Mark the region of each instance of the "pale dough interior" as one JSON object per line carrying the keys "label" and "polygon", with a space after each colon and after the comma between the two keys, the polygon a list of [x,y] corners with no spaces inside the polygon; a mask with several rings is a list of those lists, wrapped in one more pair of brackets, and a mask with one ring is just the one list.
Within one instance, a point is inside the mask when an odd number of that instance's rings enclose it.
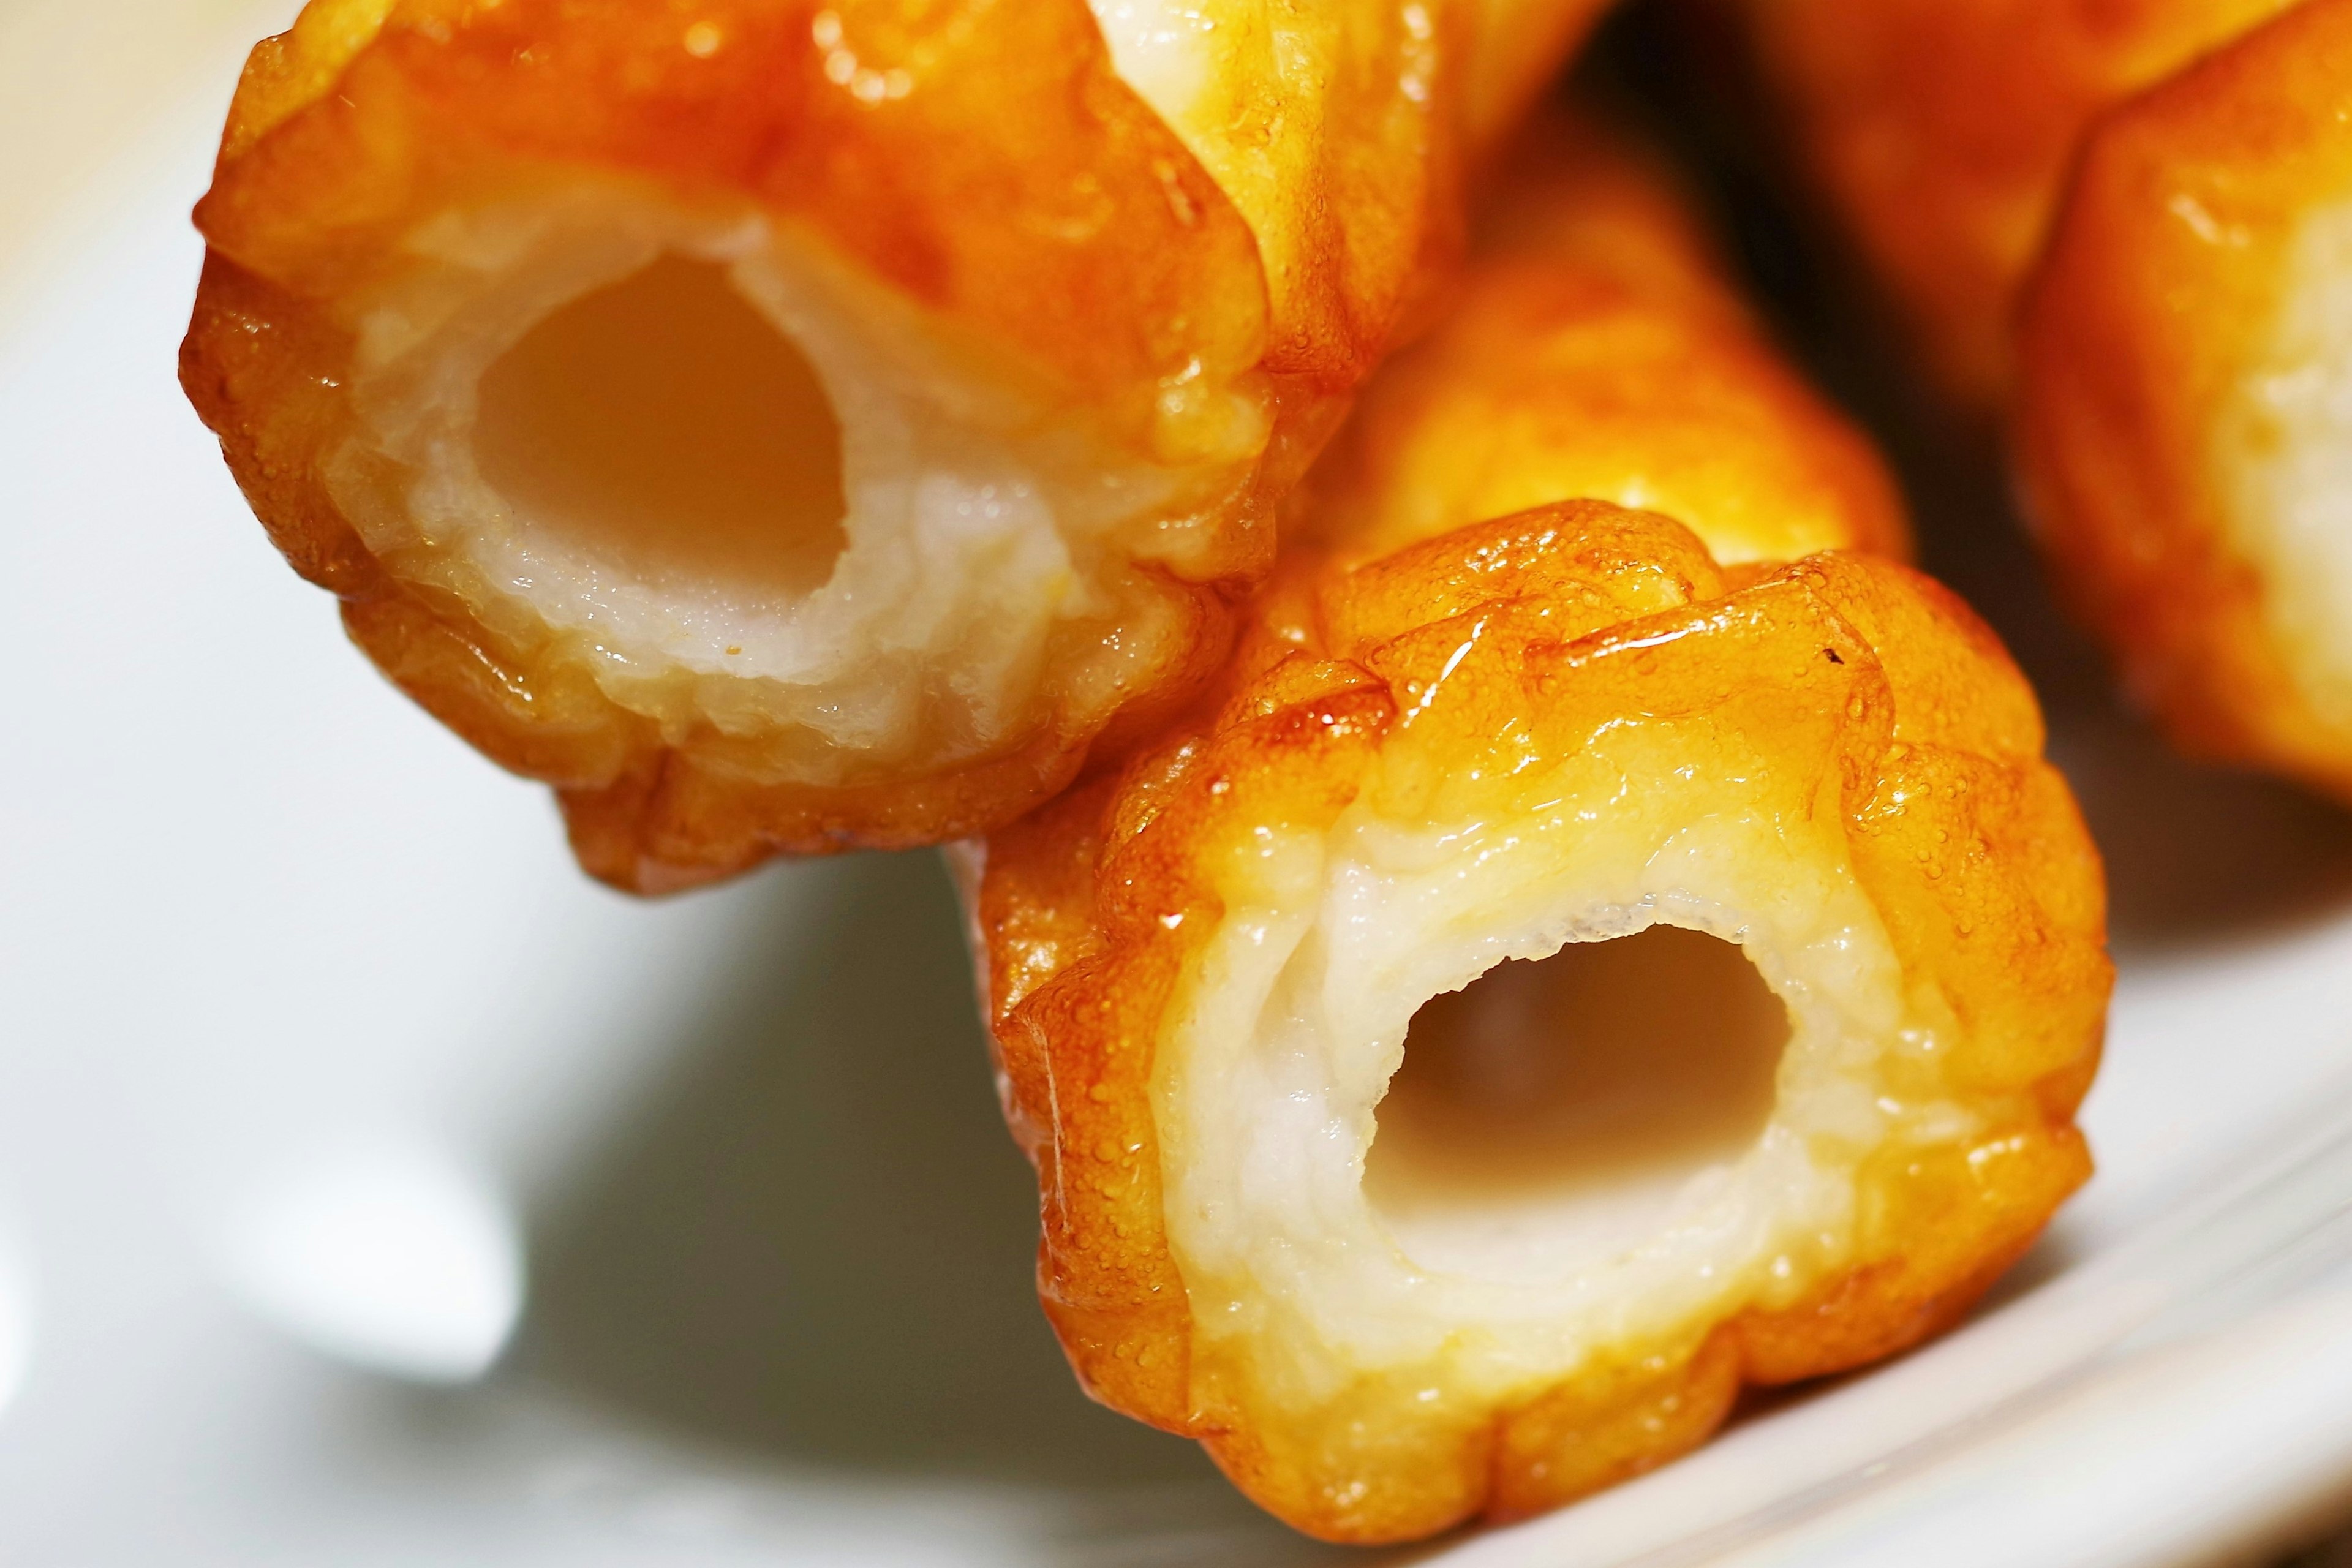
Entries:
{"label": "pale dough interior", "polygon": [[[1489,1400],[1569,1376],[1595,1353],[1674,1350],[1743,1305],[1785,1306],[1852,1257],[1862,1162],[1894,1144],[1949,1145],[1976,1121],[1954,1099],[1895,1096],[1887,1081],[1937,1082],[1951,1024],[1915,1016],[1885,929],[1853,879],[1834,828],[1742,807],[1738,786],[1634,751],[1569,763],[1559,798],[1522,818],[1437,827],[1381,820],[1370,788],[1328,836],[1265,837],[1160,1042],[1154,1088],[1169,1229],[1202,1344],[1246,1345],[1255,1375],[1277,1401],[1311,1407],[1364,1377],[1423,1379],[1426,1396]],[[1404,1075],[1410,1027],[1454,1059]],[[1463,1034],[1488,1030],[1487,1061],[1465,1072]],[[1606,943],[1617,951],[1572,955],[1566,973],[1542,966],[1571,943]],[[1543,1058],[1587,1041],[1582,1067]],[[1626,790],[1634,771],[1656,787]]]}
{"label": "pale dough interior", "polygon": [[[1017,741],[1048,684],[1072,710],[1108,710],[1187,634],[1145,563],[1181,572],[1266,440],[1268,416],[1239,395],[1224,446],[1174,467],[1111,440],[1092,409],[1056,392],[1011,351],[976,344],[834,256],[823,243],[753,211],[689,211],[658,193],[583,174],[502,205],[442,215],[410,236],[411,269],[360,311],[355,394],[361,433],[331,468],[330,483],[373,552],[399,574],[455,593],[484,622],[524,645],[561,638],[614,701],[660,721],[673,742],[696,731],[805,737],[791,772],[819,784],[910,756],[948,763]],[[1056,629],[1085,627],[1049,665]]]}

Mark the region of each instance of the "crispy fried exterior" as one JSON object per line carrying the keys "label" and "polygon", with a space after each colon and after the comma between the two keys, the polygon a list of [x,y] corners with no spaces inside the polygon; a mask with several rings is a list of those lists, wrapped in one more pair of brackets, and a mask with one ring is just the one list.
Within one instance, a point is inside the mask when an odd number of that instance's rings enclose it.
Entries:
{"label": "crispy fried exterior", "polygon": [[1478,521],[1572,496],[1664,511],[1693,528],[1725,565],[1786,561],[1831,548],[1904,556],[1909,542],[1899,494],[1874,447],[1785,364],[1727,279],[1717,254],[1667,172],[1594,120],[1561,111],[1540,121],[1519,137],[1485,207],[1464,292],[1438,330],[1383,368],[1299,497],[1293,532],[1331,541],[1360,560]]}
{"label": "crispy fried exterior", "polygon": [[2292,4],[2292,0],[1745,0],[1766,72],[1788,106],[1811,171],[1913,320],[1930,363],[1954,395],[1984,407],[2004,397],[2012,370],[2010,322],[2018,288],[2039,251],[2084,130],[2096,115]]}
{"label": "crispy fried exterior", "polygon": [[[2307,216],[2315,209],[2352,200],[2352,142],[2343,120],[2352,95],[2352,4],[2311,0],[2107,118],[2090,140],[2060,225],[2021,316],[2021,383],[2015,432],[2032,510],[2063,585],[2117,657],[2128,680],[2183,746],[2209,755],[2261,763],[2352,799],[2352,716],[2323,650],[2282,605],[2300,594],[2328,594],[2327,550],[2263,533],[2285,529],[2278,493],[2248,497],[2235,489],[2243,467],[2278,455],[2294,388],[2261,384],[2318,367],[2270,364]],[[2315,601],[2311,619],[2342,621],[2341,594]],[[2345,344],[2320,342],[2322,363]]]}
{"label": "crispy fried exterior", "polygon": [[[1865,1363],[1946,1327],[2023,1247],[2090,1167],[2071,1117],[2095,1070],[2108,981],[2098,863],[2064,785],[2043,760],[2032,695],[1991,635],[1948,594],[1900,565],[1853,555],[1818,555],[1735,589],[1696,536],[1663,517],[1574,501],[1444,534],[1360,568],[1294,560],[1239,657],[1224,700],[1120,777],[1095,780],[970,852],[975,924],[1009,1119],[1041,1176],[1041,1293],[1070,1358],[1096,1398],[1203,1444],[1250,1496],[1304,1531],[1343,1542],[1410,1540],[1477,1514],[1505,1518],[1551,1507],[1661,1463],[1705,1439],[1744,1383],[1781,1383]],[[1717,1293],[1700,1309],[1594,1345],[1571,1370],[1483,1382],[1437,1362],[1304,1374],[1296,1342],[1202,1320],[1194,1310],[1229,1287],[1179,1257],[1167,1096],[1189,1016],[1213,1003],[1239,921],[1276,928],[1341,821],[1484,825],[1530,837],[1580,767],[1620,768],[1626,813],[1579,832],[1640,835],[1678,786],[1630,759],[1685,757],[1701,790],[1751,788],[1738,809],[1775,823],[1876,911],[1912,1021],[1937,1039],[1885,1092],[1964,1107],[1963,1131],[1890,1140],[1854,1164],[1851,1233],[1809,1265]]]}
{"label": "crispy fried exterior", "polygon": [[[231,110],[214,186],[197,213],[210,249],[181,373],[271,537],[299,572],[341,596],[349,633],[400,687],[497,762],[556,787],[583,864],[617,886],[656,891],[731,873],[770,855],[922,843],[994,826],[1064,784],[1105,728],[1141,728],[1212,669],[1229,641],[1233,604],[1272,560],[1272,510],[1339,416],[1348,390],[1430,305],[1460,246],[1465,153],[1580,32],[1593,2],[1202,7],[1174,30],[1106,37],[1083,0],[720,0],[579,6],[554,0],[312,0],[290,31],[255,50]],[[1066,464],[1076,491],[1120,464],[1168,492],[1089,564],[1089,587],[987,700],[963,693],[953,663],[905,677],[903,701],[929,707],[886,747],[827,730],[822,692],[804,721],[772,688],[717,663],[661,670],[590,626],[558,625],[493,571],[467,568],[430,528],[396,526],[416,476],[356,440],[369,366],[414,313],[418,258],[495,252],[449,221],[532,199],[560,179],[710,226],[750,215],[834,262],[946,357],[1004,379],[1032,426],[1084,425],[1090,447]]]}

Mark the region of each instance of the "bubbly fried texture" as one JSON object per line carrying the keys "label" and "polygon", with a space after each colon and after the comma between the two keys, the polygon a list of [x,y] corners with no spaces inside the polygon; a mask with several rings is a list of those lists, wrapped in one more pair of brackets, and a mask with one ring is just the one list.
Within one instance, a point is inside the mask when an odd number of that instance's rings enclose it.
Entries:
{"label": "bubbly fried texture", "polygon": [[1426,316],[1460,245],[1464,161],[1582,30],[1594,0],[1325,0],[1305,6],[962,0],[644,0],[587,8],[553,0],[317,0],[249,61],[198,220],[210,247],[182,377],[273,539],[299,571],[341,596],[349,633],[397,684],[493,759],[557,788],[583,864],[618,886],[656,891],[726,875],[772,854],[919,843],[994,826],[1062,785],[1106,729],[1139,731],[1215,668],[1239,597],[1272,561],[1272,513],[1390,342]]}
{"label": "bubbly fried texture", "polygon": [[2189,749],[2279,768],[2350,800],[2352,794],[2352,3],[2311,0],[2112,115],[2097,128],[2021,321],[2022,378],[2016,433],[2032,508],[2062,583],[2117,656],[2131,684]]}
{"label": "bubbly fried texture", "polygon": [[[1991,635],[1947,592],[1894,563],[1832,552],[1734,586],[1695,534],[1664,517],[1579,500],[1456,530],[1357,568],[1299,554],[1265,598],[1220,702],[1118,776],[1096,779],[963,854],[1008,1117],[1041,1177],[1041,1294],[1068,1354],[1097,1399],[1201,1441],[1250,1496],[1301,1530],[1341,1542],[1396,1541],[1549,1508],[1659,1464],[1706,1438],[1743,1384],[1811,1377],[1885,1356],[1955,1321],[2090,1169],[2071,1117],[2095,1070],[2109,977],[2097,858],[2042,744],[2034,699]],[[1580,944],[1655,941],[1733,942],[1785,1007],[1787,1040],[1767,1075],[1765,1118],[1704,1155],[1497,1190],[1416,1163],[1404,1084],[1444,1032],[1424,1003]],[[1457,1028],[1557,1056],[1582,1017],[1514,981],[1516,1001]],[[1663,1114],[1704,1113],[1705,1067],[1637,1055],[1618,1063],[1615,1094],[1680,1071]],[[1673,1011],[1681,983],[1636,964],[1616,1011]],[[1507,1115],[1474,1097],[1452,1108],[1477,1146],[1514,1134]]]}
{"label": "bubbly fried texture", "polygon": [[1909,542],[1897,489],[1874,447],[1784,363],[1729,282],[1713,246],[1667,173],[1595,121],[1562,112],[1542,119],[1518,138],[1485,206],[1464,291],[1437,330],[1383,368],[1299,498],[1290,532],[1328,540],[1360,560],[1473,522],[1572,496],[1664,511],[1693,528],[1725,565],[1783,561],[1839,547],[1901,556]]}
{"label": "bubbly fried texture", "polygon": [[1767,73],[1790,109],[1799,141],[1822,186],[1914,321],[1931,364],[1958,396],[1988,408],[2005,397],[2013,368],[2010,325],[2018,289],[2041,248],[2085,129],[2098,114],[2288,6],[2294,0],[1745,0]]}

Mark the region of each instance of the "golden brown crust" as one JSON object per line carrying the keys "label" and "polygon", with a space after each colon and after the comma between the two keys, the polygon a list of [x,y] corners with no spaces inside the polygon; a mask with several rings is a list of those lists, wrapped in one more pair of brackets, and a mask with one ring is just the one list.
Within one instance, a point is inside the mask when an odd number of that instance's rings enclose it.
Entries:
{"label": "golden brown crust", "polygon": [[1374,378],[1296,507],[1308,533],[1337,540],[1360,559],[1469,523],[1572,495],[1663,510],[1694,528],[1723,563],[1784,561],[1833,547],[1903,556],[1909,548],[1901,500],[1875,449],[1785,364],[1729,282],[1714,247],[1665,170],[1590,119],[1556,112],[1522,135],[1499,172],[1461,296],[1441,326]]}
{"label": "golden brown crust", "polygon": [[[1990,635],[1948,595],[1900,566],[1857,557],[1820,556],[1731,592],[1696,539],[1667,519],[1578,501],[1457,531],[1356,571],[1294,562],[1309,615],[1272,614],[1244,654],[1239,689],[1116,784],[1097,784],[989,841],[976,913],[1013,1120],[1041,1173],[1043,1294],[1066,1350],[1096,1397],[1157,1425],[1200,1437],[1244,1489],[1298,1528],[1337,1540],[1404,1540],[1481,1511],[1504,1517],[1548,1507],[1674,1457],[1714,1429],[1740,1384],[1815,1376],[1891,1352],[1946,1325],[2011,1259],[2089,1168],[2070,1115],[2095,1057],[2108,978],[2096,858],[2063,786],[2040,757],[2041,724],[2029,690]],[[1825,781],[1857,874],[1884,919],[1909,988],[1956,1021],[1947,1081],[1984,1110],[1980,1130],[1945,1148],[1886,1154],[1861,1176],[1865,1201],[1851,1262],[1790,1307],[1735,1312],[1675,1342],[1643,1343],[1508,1405],[1424,1418],[1375,1376],[1338,1405],[1301,1411],[1270,1395],[1246,1346],[1197,1333],[1160,1214],[1161,1163],[1149,1087],[1174,1000],[1223,920],[1253,842],[1326,829],[1375,782],[1390,818],[1458,821],[1518,810],[1511,759],[1568,757],[1595,725],[1717,726],[1727,747],[1764,745],[1781,777]]]}
{"label": "golden brown crust", "polygon": [[[1902,519],[1874,455],[1771,358],[1670,187],[1632,155],[1570,121],[1523,147],[1454,317],[1380,377],[1298,504],[1301,523],[1213,700],[1118,778],[1098,779],[989,840],[972,905],[1010,1120],[1041,1173],[1041,1293],[1074,1364],[1097,1398],[1199,1440],[1252,1498],[1304,1531],[1340,1541],[1409,1540],[1476,1513],[1502,1519],[1543,1510],[1662,1463],[1705,1439],[1746,1384],[1785,1382],[1862,1365],[1948,1326],[2027,1244],[2089,1164],[2071,1116],[2095,1068],[2108,976],[2098,864],[2063,784],[2045,763],[2033,699],[1990,633],[1948,593],[1892,564],[1826,554],[1776,571],[1769,558],[1836,545],[1901,550]],[[1646,722],[1715,730],[1723,747],[1701,770],[1777,779],[1791,802],[1828,791],[1843,862],[1887,933],[1916,1016],[1944,1020],[1958,1046],[1904,1096],[1957,1093],[1979,1119],[1975,1133],[1931,1148],[1906,1142],[1864,1162],[1854,1238],[1844,1261],[1801,1289],[1592,1352],[1571,1374],[1502,1394],[1433,1396],[1430,1369],[1361,1370],[1343,1390],[1302,1405],[1275,1350],[1197,1324],[1165,1208],[1167,1155],[1153,1106],[1161,1054],[1230,910],[1281,900],[1253,880],[1257,846],[1316,837],[1370,806],[1384,823],[1507,821],[1588,738]],[[1694,527],[1586,500],[1465,526],[1478,507],[1639,486],[1694,513]]]}
{"label": "golden brown crust", "polygon": [[1547,1394],[1515,1413],[1502,1430],[1486,1513],[1496,1521],[1520,1518],[1558,1507],[1661,1466],[1705,1442],[1728,1415],[1743,1384],[1738,1335],[1727,1328],[1710,1334],[1685,1358],[1654,1357],[1614,1363]]}
{"label": "golden brown crust", "polygon": [[[1229,28],[1223,90],[1171,127],[1122,78],[1084,0],[722,0],[684,10],[657,2],[583,8],[550,0],[313,0],[290,32],[256,49],[231,111],[214,187],[197,211],[211,253],[182,363],[184,383],[275,541],[301,572],[345,598],[351,635],[410,693],[501,764],[556,785],[589,869],[624,887],[651,891],[724,876],[770,855],[927,842],[996,826],[1064,784],[1105,728],[1131,736],[1193,687],[1222,656],[1235,602],[1272,560],[1272,512],[1343,412],[1345,393],[1423,312],[1459,247],[1466,82],[1501,40],[1484,6],[1333,5],[1286,24],[1312,32],[1322,84],[1309,113],[1273,78],[1269,40]],[[1060,677],[1111,631],[1095,621],[1061,622],[1040,657],[1045,682],[1009,731],[973,751],[928,737],[912,755],[864,755],[791,733],[641,712],[598,682],[576,637],[484,607],[404,562],[373,555],[321,476],[351,446],[357,310],[411,263],[404,242],[422,221],[532,190],[551,171],[585,171],[689,206],[740,205],[801,229],[919,309],[965,353],[1008,361],[1051,407],[1077,409],[1141,463],[1173,460],[1167,402],[1194,386],[1259,386],[1274,425],[1263,451],[1216,494],[1171,501],[1186,545],[1121,580],[1165,647],[1108,689]],[[1590,4],[1555,0],[1542,7],[1564,50]],[[393,496],[402,479],[380,462],[365,481]]]}
{"label": "golden brown crust", "polygon": [[2315,707],[2272,615],[2275,584],[2233,523],[2221,428],[2279,311],[2299,221],[2314,205],[2352,198],[2352,150],[2340,123],[2343,84],[2352,78],[2352,5],[2311,0],[2108,117],[2090,140],[2063,214],[2020,319],[2022,384],[2015,424],[2019,456],[2042,542],[2074,606],[2100,631],[2135,692],[2156,710],[2175,741],[2194,752],[2266,764],[2352,798],[2352,727]]}
{"label": "golden brown crust", "polygon": [[2096,115],[2291,5],[2294,0],[2109,0],[2093,5],[2038,0],[1746,0],[1767,70],[1786,99],[1811,172],[1914,321],[1932,364],[1951,392],[1981,407],[2000,403],[2011,380],[2011,318],[2018,289],[2041,247],[2084,132]]}

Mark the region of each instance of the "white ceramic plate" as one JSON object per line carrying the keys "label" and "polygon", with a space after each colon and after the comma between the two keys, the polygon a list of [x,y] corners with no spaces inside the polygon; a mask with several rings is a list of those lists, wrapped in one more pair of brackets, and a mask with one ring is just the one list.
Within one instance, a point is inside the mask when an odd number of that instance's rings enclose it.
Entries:
{"label": "white ceramic plate", "polygon": [[[331,605],[272,555],[172,380],[199,249],[186,224],[239,48],[286,12],[237,0],[163,5],[0,0],[0,1561],[38,1568],[214,1563],[1302,1564],[1349,1557],[1292,1538],[1233,1497],[1193,1450],[1091,1407],[1075,1391],[1030,1300],[1031,1185],[996,1121],[944,880],[930,857],[870,858],[776,870],[703,898],[646,907],[602,893],[573,872],[541,794],[492,771],[385,688],[336,636]],[[2123,969],[2108,1067],[2086,1114],[2103,1170],[1988,1311],[1907,1361],[1751,1414],[1698,1456],[1550,1519],[1370,1560],[1477,1564],[2179,1564],[2263,1552],[2337,1504],[2352,1455],[2352,824],[2287,792],[2170,763],[2137,731],[2059,690],[2060,745],[2115,859]]]}

